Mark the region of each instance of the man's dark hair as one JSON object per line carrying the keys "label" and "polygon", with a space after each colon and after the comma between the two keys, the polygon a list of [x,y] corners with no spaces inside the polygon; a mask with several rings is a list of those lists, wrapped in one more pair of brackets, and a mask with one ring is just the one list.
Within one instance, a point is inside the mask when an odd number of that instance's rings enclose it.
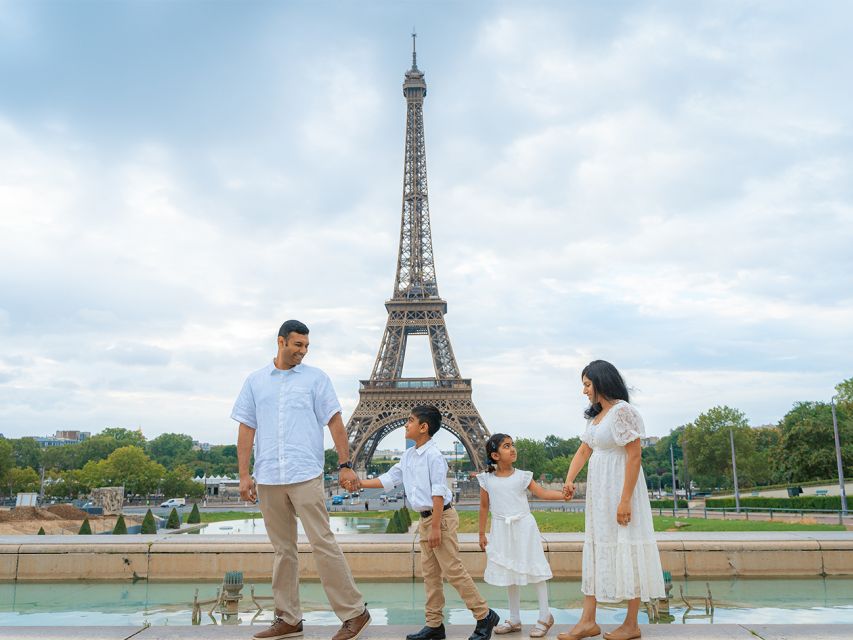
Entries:
{"label": "man's dark hair", "polygon": [[291,320],[286,321],[282,324],[277,336],[283,337],[287,341],[289,333],[295,332],[302,335],[309,335],[309,328],[303,323],[297,320]]}
{"label": "man's dark hair", "polygon": [[420,405],[415,407],[411,410],[411,414],[417,418],[419,422],[428,424],[428,432],[430,437],[434,436],[441,427],[441,413],[435,406],[429,405]]}
{"label": "man's dark hair", "polygon": [[[606,361],[596,360],[589,363],[582,371],[581,377],[586,376],[592,384],[595,393],[610,401],[619,400],[629,401],[629,392],[621,375],[614,365]],[[602,410],[601,403],[597,402],[585,410],[584,414],[587,419],[595,418]]]}

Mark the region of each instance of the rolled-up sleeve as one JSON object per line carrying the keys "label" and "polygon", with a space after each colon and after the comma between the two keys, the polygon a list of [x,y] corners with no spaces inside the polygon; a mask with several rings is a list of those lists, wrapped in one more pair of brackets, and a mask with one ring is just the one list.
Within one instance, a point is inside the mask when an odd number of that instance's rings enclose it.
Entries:
{"label": "rolled-up sleeve", "polygon": [[436,447],[436,451],[435,455],[431,455],[428,462],[429,466],[429,476],[431,480],[431,496],[441,496],[447,499],[450,494],[446,481],[448,466],[446,461]]}
{"label": "rolled-up sleeve", "polygon": [[231,418],[236,421],[257,430],[256,406],[253,392],[249,378],[244,383],[244,384],[232,410]]}
{"label": "rolled-up sleeve", "polygon": [[379,476],[378,478],[382,485],[384,490],[389,491],[400,484],[402,481],[402,471],[400,463],[397,463],[390,468],[387,472]]}
{"label": "rolled-up sleeve", "polygon": [[314,400],[314,412],[319,424],[324,426],[328,424],[333,416],[337,413],[343,412],[330,379],[327,375],[323,374],[317,384],[315,389]]}

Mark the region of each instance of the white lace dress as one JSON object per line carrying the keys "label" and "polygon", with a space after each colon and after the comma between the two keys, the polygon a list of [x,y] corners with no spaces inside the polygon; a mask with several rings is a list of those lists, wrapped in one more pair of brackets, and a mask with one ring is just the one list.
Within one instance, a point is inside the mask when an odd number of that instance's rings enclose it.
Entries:
{"label": "white lace dress", "polygon": [[526,491],[533,477],[532,472],[517,469],[508,477],[499,477],[492,473],[477,474],[478,483],[489,495],[490,512],[492,517],[490,534],[486,548],[487,564],[484,574],[484,582],[497,586],[522,585],[540,582],[552,578],[552,573],[545,556],[537,524],[530,510]]}
{"label": "white lace dress", "polygon": [[582,565],[582,592],[601,602],[619,602],[639,597],[643,601],[665,597],[661,563],[654,533],[652,516],[644,474],[641,467],[631,499],[631,518],[628,526],[620,526],[616,519],[617,510],[622,494],[627,456],[625,446],[633,440],[645,436],[643,421],[637,410],[627,402],[618,401],[596,426],[589,420],[581,440],[594,449],[588,464],[585,515],[585,536]]}

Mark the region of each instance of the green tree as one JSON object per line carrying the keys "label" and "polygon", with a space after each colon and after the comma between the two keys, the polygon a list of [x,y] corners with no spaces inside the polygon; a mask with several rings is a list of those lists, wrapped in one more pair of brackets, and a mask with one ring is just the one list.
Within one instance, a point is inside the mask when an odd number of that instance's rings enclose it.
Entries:
{"label": "green tree", "polygon": [[124,486],[126,493],[148,494],[154,491],[166,473],[165,468],[158,463],[151,461],[141,448],[132,445],[118,448],[105,460],[106,478],[110,486]]}
{"label": "green tree", "polygon": [[837,399],[839,404],[843,405],[847,408],[848,412],[853,411],[853,376],[841,382],[837,385],[835,387],[838,397]]}
{"label": "green tree", "polygon": [[85,518],[81,525],[79,532],[78,530],[78,535],[92,535],[91,527],[88,518]]}
{"label": "green tree", "polygon": [[[799,402],[784,416],[779,425],[782,436],[782,446],[785,474],[789,482],[801,482],[820,479],[829,479],[837,476],[837,468],[831,407],[827,402]],[[852,471],[851,466],[853,459],[853,425],[847,413],[845,405],[838,405],[837,413],[845,475]]]}
{"label": "green tree", "polygon": [[0,482],[4,486],[8,486],[7,477],[8,472],[15,466],[13,447],[12,443],[4,438],[0,438]]}
{"label": "green tree", "polygon": [[51,447],[44,450],[42,456],[42,463],[47,470],[54,470],[58,471],[75,469],[79,469],[83,464],[83,448],[81,444],[70,444],[70,445]]}
{"label": "green tree", "polygon": [[329,474],[335,473],[338,471],[339,459],[337,452],[334,448],[324,450],[324,473]]}
{"label": "green tree", "polygon": [[543,443],[547,457],[552,460],[559,457],[566,457],[570,459],[581,445],[580,437],[573,437],[568,439],[564,439],[554,435],[547,435]]}
{"label": "green tree", "polygon": [[747,473],[754,451],[753,435],[744,413],[739,410],[725,406],[717,406],[701,414],[685,428],[689,449],[689,463],[692,475],[705,481],[701,484],[709,483],[715,486],[733,486],[730,435],[730,429],[734,432],[735,449],[738,462],[739,482],[742,486],[749,486],[754,483]]}
{"label": "green tree", "polygon": [[109,427],[102,430],[98,435],[103,437],[110,438],[116,441],[120,447],[127,446],[136,446],[144,449],[146,443],[146,439],[140,430],[133,430],[117,427]]}
{"label": "green tree", "polygon": [[148,509],[143,519],[141,527],[141,534],[156,534],[157,530],[156,522],[153,515],[151,509]]}
{"label": "green tree", "polygon": [[37,533],[37,535],[46,535],[44,528],[43,527],[40,527]]}
{"label": "green tree", "polygon": [[545,466],[545,473],[551,476],[553,482],[564,482],[571,462],[571,457],[565,456],[561,456],[548,460]]}
{"label": "green tree", "polygon": [[40,477],[38,473],[31,468],[23,468],[13,467],[7,474],[7,482],[10,489],[10,494],[15,494],[19,492],[34,492],[39,490],[40,482]]}
{"label": "green tree", "polygon": [[123,515],[119,514],[112,532],[113,535],[126,535],[128,531]]}
{"label": "green tree", "polygon": [[182,434],[170,433],[164,433],[147,443],[147,452],[152,459],[168,468],[173,466],[178,462],[182,462],[192,459],[192,455],[193,440],[191,436]]}
{"label": "green tree", "polygon": [[201,521],[199,508],[197,503],[194,503],[190,514],[187,520],[187,524],[199,524]]}
{"label": "green tree", "polygon": [[29,467],[35,469],[40,469],[42,462],[42,449],[34,438],[28,437],[10,440],[13,447],[14,455],[14,466],[21,468]]}
{"label": "green tree", "polygon": [[543,443],[534,439],[525,438],[521,438],[514,441],[517,453],[516,467],[525,470],[531,471],[537,480],[543,472],[545,472],[548,459],[546,449]]}
{"label": "green tree", "polygon": [[180,528],[181,524],[179,515],[176,508],[174,506],[170,513],[167,521],[166,528],[171,529],[176,529]]}
{"label": "green tree", "polygon": [[205,487],[201,484],[193,481],[190,470],[185,465],[180,465],[174,469],[167,471],[163,477],[161,487],[162,493],[168,497],[202,497]]}

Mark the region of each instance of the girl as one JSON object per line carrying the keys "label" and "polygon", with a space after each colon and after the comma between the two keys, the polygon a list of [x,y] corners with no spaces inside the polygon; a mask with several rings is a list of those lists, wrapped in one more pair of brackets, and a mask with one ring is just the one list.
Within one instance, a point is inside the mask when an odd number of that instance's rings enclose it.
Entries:
{"label": "girl", "polygon": [[559,640],[578,640],[599,635],[600,631],[595,619],[597,602],[628,602],[626,617],[621,626],[603,635],[606,640],[630,640],[641,637],[638,621],[639,601],[665,597],[662,569],[655,538],[649,498],[641,465],[641,438],[646,435],[640,413],[629,402],[628,390],[618,370],[608,362],[597,360],[590,363],[582,372],[583,391],[590,403],[585,412],[587,423],[580,447],[574,456],[567,474],[564,492],[569,499],[574,493],[574,479],[589,460],[586,490],[585,531],[582,566],[583,614],[572,630],[558,634]]}
{"label": "girl", "polygon": [[[532,479],[532,472],[513,469],[517,454],[512,438],[504,434],[493,434],[486,444],[488,472],[476,475],[480,486],[479,545],[487,554],[487,564],[483,579],[489,584],[507,587],[510,613],[506,621],[494,629],[496,635],[521,632],[520,603],[520,585],[536,584],[539,603],[539,618],[529,637],[540,638],[545,636],[554,623],[549,607],[546,581],[553,576],[544,554],[539,530],[530,510],[526,494],[528,488],[537,498],[549,500],[564,500],[563,492],[544,489]],[[491,510],[492,518],[490,537],[486,538],[485,529],[487,515]]]}

